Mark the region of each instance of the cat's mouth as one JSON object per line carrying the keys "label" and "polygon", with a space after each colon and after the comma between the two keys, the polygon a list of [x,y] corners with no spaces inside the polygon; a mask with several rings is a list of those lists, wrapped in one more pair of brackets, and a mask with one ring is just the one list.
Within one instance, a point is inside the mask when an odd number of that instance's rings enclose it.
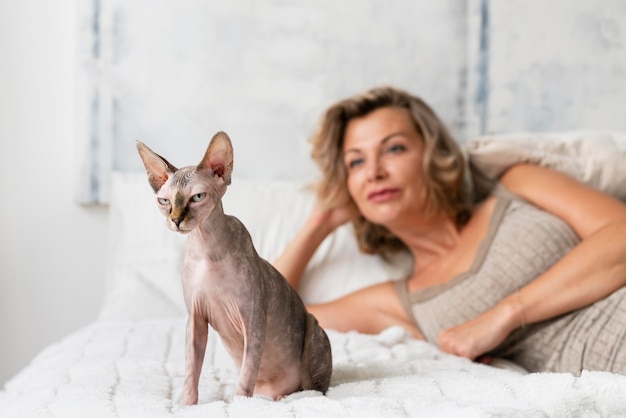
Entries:
{"label": "cat's mouth", "polygon": [[169,227],[172,231],[177,232],[183,234],[187,234],[192,231],[190,230],[192,229],[187,229],[177,225],[173,223],[171,223],[170,222]]}

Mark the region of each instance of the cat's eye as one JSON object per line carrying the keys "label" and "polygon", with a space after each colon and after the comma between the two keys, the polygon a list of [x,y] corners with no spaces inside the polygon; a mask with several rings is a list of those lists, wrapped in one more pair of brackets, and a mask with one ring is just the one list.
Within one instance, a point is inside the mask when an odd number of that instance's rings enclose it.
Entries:
{"label": "cat's eye", "polygon": [[159,204],[164,205],[168,205],[170,203],[169,199],[163,198],[159,198],[157,199]]}
{"label": "cat's eye", "polygon": [[194,202],[199,202],[205,198],[206,197],[206,193],[200,193],[193,196],[192,196],[191,200]]}

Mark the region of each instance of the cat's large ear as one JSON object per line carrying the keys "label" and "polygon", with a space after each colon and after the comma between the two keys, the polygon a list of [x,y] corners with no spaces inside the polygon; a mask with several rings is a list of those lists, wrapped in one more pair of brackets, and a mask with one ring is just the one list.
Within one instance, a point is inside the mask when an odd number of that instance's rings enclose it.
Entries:
{"label": "cat's large ear", "polygon": [[147,146],[140,141],[136,141],[136,146],[147,172],[149,183],[155,192],[156,193],[168,179],[170,175],[174,173],[177,169],[165,159],[153,151]]}
{"label": "cat's large ear", "polygon": [[217,176],[222,178],[227,186],[231,183],[231,177],[233,169],[233,151],[232,144],[228,135],[224,132],[220,131],[213,136],[205,154],[197,169],[207,173],[211,176]]}

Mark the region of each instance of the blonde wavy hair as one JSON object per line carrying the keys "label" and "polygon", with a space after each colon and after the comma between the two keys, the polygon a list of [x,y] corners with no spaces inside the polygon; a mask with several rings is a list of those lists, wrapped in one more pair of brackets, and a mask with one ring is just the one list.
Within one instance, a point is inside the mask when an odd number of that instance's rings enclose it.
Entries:
{"label": "blonde wavy hair", "polygon": [[[422,161],[423,171],[426,187],[426,209],[428,214],[434,214],[443,211],[460,227],[469,220],[472,206],[471,187],[466,177],[466,163],[462,150],[432,109],[421,99],[406,92],[392,87],[378,87],[361,94],[343,100],[331,106],[323,115],[316,131],[310,140],[313,147],[311,156],[322,172],[322,178],[315,186],[319,201],[326,207],[356,206],[347,188],[347,172],[343,157],[344,132],[349,121],[364,116],[377,109],[385,107],[397,107],[409,110],[416,130],[424,141],[424,152]],[[386,255],[407,249],[405,245],[385,227],[371,222],[361,215],[352,221],[360,250],[366,253]]]}

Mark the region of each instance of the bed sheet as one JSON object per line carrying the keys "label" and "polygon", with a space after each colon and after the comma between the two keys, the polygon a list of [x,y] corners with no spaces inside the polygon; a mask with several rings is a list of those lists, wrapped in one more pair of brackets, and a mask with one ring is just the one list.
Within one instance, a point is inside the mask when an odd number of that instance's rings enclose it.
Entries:
{"label": "bed sheet", "polygon": [[528,374],[477,364],[465,359],[443,354],[430,344],[413,339],[397,326],[376,335],[327,331],[332,344],[334,368],[331,385],[326,395],[313,391],[298,392],[276,402],[259,396],[251,398],[233,397],[238,373],[213,331],[201,377],[199,405],[180,406],[184,364],[184,318],[145,320],[99,321],[81,329],[43,351],[0,392],[0,416],[5,417],[248,417],[411,417],[456,416],[471,417],[504,416],[509,417],[626,416],[626,376],[602,372],[584,372],[579,378],[570,374],[544,373]]}

